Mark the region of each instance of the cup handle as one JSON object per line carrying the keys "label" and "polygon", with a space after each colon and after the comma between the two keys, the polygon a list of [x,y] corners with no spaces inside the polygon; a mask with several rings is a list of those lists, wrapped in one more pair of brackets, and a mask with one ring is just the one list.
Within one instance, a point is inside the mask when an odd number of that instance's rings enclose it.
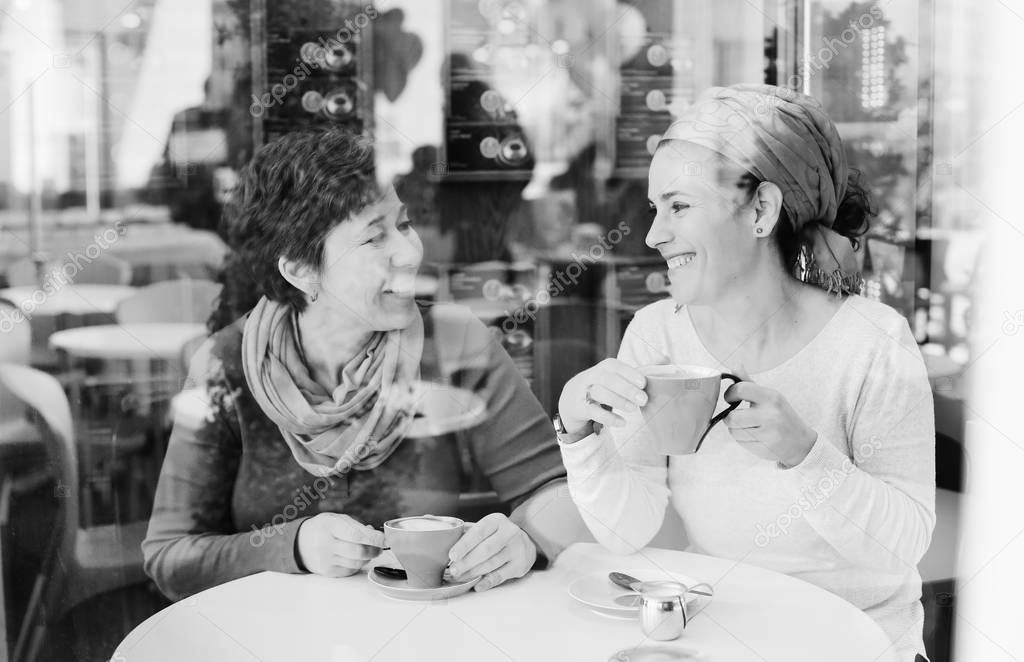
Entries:
{"label": "cup handle", "polygon": [[676,600],[679,605],[683,621],[683,629],[685,630],[688,625],[689,619],[688,607],[685,593],[677,597]]}
{"label": "cup handle", "polygon": [[[712,600],[714,595],[714,588],[709,584],[702,582],[689,587],[686,592],[682,597],[682,602],[686,604],[684,615],[687,620],[698,614],[708,606]],[[697,609],[691,613],[690,610],[691,606]]]}
{"label": "cup handle", "polygon": [[[742,401],[738,401],[731,404],[726,408],[711,419],[697,444],[695,448],[694,453],[698,452],[707,435],[714,426],[721,421],[740,405]],[[728,379],[733,381],[733,385],[744,380],[730,373],[722,373],[722,379]]]}
{"label": "cup handle", "polygon": [[701,582],[687,587],[686,594],[693,593],[700,595],[704,595],[704,597],[713,597],[714,593],[714,589],[709,583]]}

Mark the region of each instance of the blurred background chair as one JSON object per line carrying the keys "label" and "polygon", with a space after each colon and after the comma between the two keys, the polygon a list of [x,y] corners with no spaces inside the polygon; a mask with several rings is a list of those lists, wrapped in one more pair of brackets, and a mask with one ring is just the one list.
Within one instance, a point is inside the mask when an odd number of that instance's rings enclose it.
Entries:
{"label": "blurred background chair", "polygon": [[35,262],[30,257],[25,257],[10,263],[6,270],[6,279],[9,287],[36,286],[38,281]]}
{"label": "blurred background chair", "polygon": [[[44,455],[42,441],[37,429],[28,419],[26,406],[0,384],[0,478],[11,478],[11,486],[16,493],[38,483],[41,477],[38,471],[30,471],[38,467]],[[28,320],[15,321],[16,306],[0,298],[0,362],[28,366],[31,349],[31,328]]]}
{"label": "blurred background chair", "polygon": [[140,289],[136,294],[120,302],[116,311],[116,319],[120,323],[205,323],[212,311],[221,289],[219,284],[205,280],[179,279],[156,283]]}
{"label": "blurred background chair", "polygon": [[[18,534],[12,525],[13,507],[20,497],[45,484],[49,476],[42,436],[28,418],[28,408],[0,382],[0,633],[1,659],[5,659],[8,652],[8,613],[16,611],[16,602],[13,597],[17,590],[15,578],[11,577],[13,559],[24,555],[25,540],[31,537]],[[28,320],[15,318],[16,306],[0,298],[0,363],[28,365],[31,343],[31,330]]]}
{"label": "blurred background chair", "polygon": [[[960,440],[944,433],[936,432],[936,522],[930,546],[918,566],[922,579],[922,601],[925,611],[924,640],[931,662],[949,662],[952,658],[957,580],[957,559],[960,546],[964,482],[968,460],[964,447]],[[937,418],[941,397],[936,395]]]}
{"label": "blurred background chair", "polygon": [[76,284],[128,285],[131,281],[132,271],[131,265],[125,261],[110,255],[101,254],[91,260],[87,258],[73,262],[69,261],[57,264],[57,268],[62,269],[64,273],[70,272],[70,269],[65,269],[65,264],[74,264],[76,268],[74,275],[68,278]]}
{"label": "blurred background chair", "polygon": [[182,374],[187,376],[191,366],[192,361],[199,349],[210,338],[206,336],[199,336],[185,343],[181,351],[181,360],[180,365]]}
{"label": "blurred background chair", "polygon": [[73,607],[98,594],[146,581],[142,563],[141,543],[145,535],[147,521],[82,528],[79,517],[78,464],[70,406],[60,383],[50,375],[28,367],[3,363],[0,367],[0,385],[31,410],[38,419],[42,438],[59,495],[57,516],[50,541],[32,591],[18,635],[13,658],[15,662],[35,659],[48,628],[52,627]]}
{"label": "blurred background chair", "polygon": [[[100,254],[93,258],[85,256],[74,256],[78,259],[58,261],[50,261],[44,265],[44,279],[47,274],[57,274],[52,277],[55,285],[70,282],[77,284],[128,285],[131,280],[132,272],[131,265],[125,261],[110,255]],[[6,274],[9,287],[32,286],[41,285],[37,275],[35,262],[26,257],[12,263],[8,266]]]}
{"label": "blurred background chair", "polygon": [[[178,362],[153,358],[143,361],[104,361],[86,374],[78,375],[74,391],[80,417],[78,429],[79,445],[89,445],[83,452],[83,476],[86,498],[95,493],[100,499],[99,513],[113,507],[115,520],[120,514],[116,509],[123,503],[114,497],[117,490],[126,491],[128,496],[123,502],[130,518],[145,516],[148,511],[166,446],[167,421],[170,400],[180,389],[184,372]],[[220,291],[220,285],[206,280],[179,279],[148,285],[119,303],[115,313],[116,322],[123,324],[154,323],[205,323]],[[85,521],[93,522],[93,503],[87,500],[83,509]]]}

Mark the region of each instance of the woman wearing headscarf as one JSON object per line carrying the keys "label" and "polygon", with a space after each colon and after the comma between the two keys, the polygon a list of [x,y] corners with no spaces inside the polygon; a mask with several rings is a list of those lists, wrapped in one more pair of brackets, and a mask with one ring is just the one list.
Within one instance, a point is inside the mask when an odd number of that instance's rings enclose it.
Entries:
{"label": "woman wearing headscarf", "polygon": [[[226,219],[231,252],[225,270],[225,288],[210,324],[214,333],[192,360],[189,397],[203,405],[202,417],[178,412],[158,485],[144,550],[146,571],[169,598],[179,599],[229,580],[266,570],[342,577],[357,573],[383,548],[382,522],[401,516],[457,514],[460,493],[467,484],[462,453],[468,451],[502,502],[502,511],[485,514],[450,551],[453,578],[481,577],[476,590],[485,590],[522,575],[557,554],[559,541],[574,529],[541,499],[553,498],[565,475],[548,418],[508,355],[473,314],[458,306],[422,304],[413,298],[423,247],[395,189],[377,185],[371,143],[347,130],[329,129],[288,134],[262,148],[244,169]],[[447,384],[439,399],[424,398],[425,388]]]}
{"label": "woman wearing headscarf", "polygon": [[[617,359],[608,359],[570,379],[561,394],[556,428],[573,498],[595,538],[610,548],[627,554],[645,546],[659,529],[669,502],[684,522],[691,551],[740,560],[799,577],[841,596],[873,617],[889,635],[901,661],[923,654],[920,560],[928,547],[934,525],[934,421],[932,400],[923,361],[906,321],[892,309],[853,294],[859,289],[855,240],[866,231],[870,213],[866,195],[849,172],[839,134],[819,103],[810,97],[772,86],[743,85],[709,90],[663,135],[650,166],[648,195],[652,221],[645,241],[666,259],[672,297],[640,309],[626,330]],[[643,421],[642,409],[648,399],[642,367],[659,364],[701,365],[745,377],[724,392],[725,401],[742,404],[709,433],[697,454],[667,457],[657,452]]]}

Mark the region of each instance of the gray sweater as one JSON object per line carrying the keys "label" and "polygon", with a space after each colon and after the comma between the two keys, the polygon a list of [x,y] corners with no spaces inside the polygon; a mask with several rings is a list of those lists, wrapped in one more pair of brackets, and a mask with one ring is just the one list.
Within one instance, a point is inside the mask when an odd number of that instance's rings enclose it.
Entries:
{"label": "gray sweater", "polygon": [[486,404],[485,416],[474,426],[456,433],[407,440],[379,467],[328,479],[311,476],[294,459],[276,425],[265,416],[248,389],[240,361],[244,319],[216,333],[193,359],[188,385],[198,389],[206,415],[177,415],[156,492],[153,513],[143,548],[146,570],[166,596],[176,600],[221,583],[265,570],[293,573],[302,571],[294,552],[297,532],[303,519],[321,512],[341,512],[378,529],[387,519],[416,514],[455,514],[460,493],[471,487],[464,450],[510,511],[540,487],[565,475],[550,421],[518,370],[491,333],[464,307],[448,305],[421,308],[426,335],[420,379],[449,383],[477,394]]}

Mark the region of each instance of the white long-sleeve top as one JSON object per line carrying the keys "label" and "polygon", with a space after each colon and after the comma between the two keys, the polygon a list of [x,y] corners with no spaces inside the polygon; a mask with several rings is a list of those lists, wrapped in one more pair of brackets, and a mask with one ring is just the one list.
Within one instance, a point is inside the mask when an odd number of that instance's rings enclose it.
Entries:
{"label": "white long-sleeve top", "polygon": [[[906,321],[888,306],[855,296],[849,297],[822,330],[801,351],[772,369],[750,375],[751,381],[780,392],[806,424],[817,432],[818,438],[802,464],[785,470],[772,458],[755,456],[736,443],[724,423],[714,427],[697,454],[667,458],[654,451],[640,413],[624,414],[627,424],[561,447],[571,494],[596,539],[614,552],[631,553],[645,546],[660,529],[669,501],[683,519],[691,551],[746,562],[795,576],[839,595],[874,618],[890,637],[900,660],[912,661],[917,652],[923,655],[921,585],[917,565],[929,546],[935,520],[934,425],[933,402],[924,363]],[[635,366],[669,363],[709,366],[728,372],[703,346],[684,307],[677,313],[670,299],[641,308],[627,329],[618,358]]]}

